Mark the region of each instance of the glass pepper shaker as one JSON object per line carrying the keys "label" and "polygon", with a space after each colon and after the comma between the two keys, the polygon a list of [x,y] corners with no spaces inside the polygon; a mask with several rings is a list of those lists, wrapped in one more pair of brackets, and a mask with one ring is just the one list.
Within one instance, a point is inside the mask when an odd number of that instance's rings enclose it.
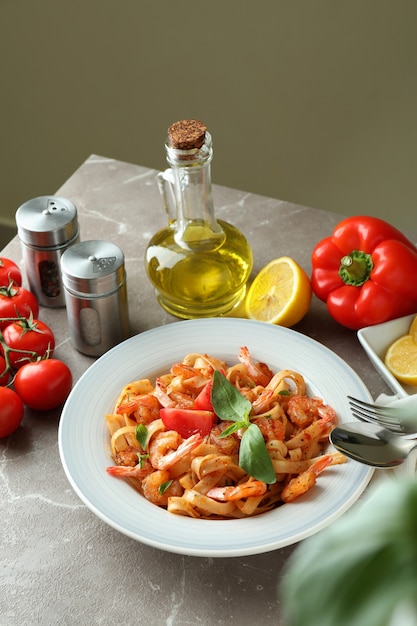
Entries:
{"label": "glass pepper shaker", "polygon": [[76,205],[68,199],[56,196],[40,196],[26,202],[18,208],[15,216],[18,234],[21,244],[24,266],[30,289],[38,299],[39,304],[48,307],[60,307],[65,306],[65,299],[60,270],[60,258],[63,252],[70,246],[79,241],[79,229]]}
{"label": "glass pepper shaker", "polygon": [[70,336],[72,342],[77,350],[90,356],[100,356],[117,344],[129,337],[129,322],[126,277],[123,251],[113,243],[100,240],[92,240],[78,243],[67,249],[61,257],[61,269],[65,295]]}
{"label": "glass pepper shaker", "polygon": [[171,125],[168,130],[168,137],[165,144],[166,156],[170,168],[158,174],[158,182],[168,217],[168,225],[153,236],[148,244],[145,255],[145,263],[148,276],[155,289],[158,301],[170,313],[181,318],[194,318],[220,316],[233,310],[244,298],[247,284],[252,268],[253,260],[251,248],[245,237],[237,228],[225,221],[216,219],[212,200],[211,165],[213,154],[211,136],[203,123],[197,120],[182,120]]}

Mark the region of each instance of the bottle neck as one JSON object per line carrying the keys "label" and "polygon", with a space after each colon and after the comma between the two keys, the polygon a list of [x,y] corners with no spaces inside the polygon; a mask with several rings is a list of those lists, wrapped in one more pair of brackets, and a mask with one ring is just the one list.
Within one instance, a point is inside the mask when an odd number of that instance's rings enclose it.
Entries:
{"label": "bottle neck", "polygon": [[215,219],[212,195],[211,172],[211,164],[213,153],[210,133],[206,133],[205,141],[201,148],[194,148],[190,150],[182,150],[174,148],[167,142],[165,146],[166,150],[167,161],[171,168],[172,178],[172,192],[174,197],[175,211],[175,239],[178,244],[187,249],[212,249],[220,246],[224,242],[225,234]]}

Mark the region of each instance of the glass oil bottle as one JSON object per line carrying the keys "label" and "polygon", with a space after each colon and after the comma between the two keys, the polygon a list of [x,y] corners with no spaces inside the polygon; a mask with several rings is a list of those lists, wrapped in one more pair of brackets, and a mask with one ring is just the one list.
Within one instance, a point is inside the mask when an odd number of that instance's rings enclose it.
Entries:
{"label": "glass oil bottle", "polygon": [[253,260],[251,248],[245,237],[237,228],[223,220],[216,220],[213,207],[211,177],[211,164],[213,153],[211,136],[203,123],[196,120],[183,120],[170,126],[165,147],[167,160],[170,168],[158,174],[158,182],[168,216],[168,225],[152,237],[146,249],[145,262],[148,276],[155,289],[158,301],[165,310],[179,318],[195,318],[220,316],[231,312],[245,297],[246,287],[252,268]]}

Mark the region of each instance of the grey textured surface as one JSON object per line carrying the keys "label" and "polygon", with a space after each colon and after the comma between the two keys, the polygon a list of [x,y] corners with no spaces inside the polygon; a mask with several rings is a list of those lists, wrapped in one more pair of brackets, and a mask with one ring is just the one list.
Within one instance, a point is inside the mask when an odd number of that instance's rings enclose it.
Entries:
{"label": "grey textured surface", "polygon": [[[0,592],[0,622],[1,626],[62,624],[171,626],[193,624],[283,624],[277,591],[282,569],[293,547],[255,556],[217,559],[189,557],[163,552],[134,541],[110,528],[81,503],[69,484],[60,463],[57,439],[59,410],[44,414],[27,411],[23,424],[10,438],[0,440],[0,513],[1,517]],[[125,251],[132,333],[138,333],[156,326],[178,321],[163,311],[157,303],[145,273],[143,258],[146,243],[155,230],[165,225],[165,216],[156,185],[154,170],[94,155],[86,160],[57,193],[74,201],[78,207],[82,239],[102,238],[116,243]],[[309,272],[311,251],[317,241],[330,233],[341,216],[215,185],[214,196],[217,216],[232,222],[244,232],[253,247],[256,272],[272,258],[289,254]],[[325,344],[351,365],[362,378],[373,395],[388,391],[361,348],[354,332],[342,328],[332,321],[322,303],[313,297],[311,310],[296,329]],[[78,353],[70,344],[65,309],[42,309],[39,316],[53,328],[57,339],[56,356],[67,362],[76,381],[94,360]],[[20,245],[16,237],[1,253],[21,263]]]}

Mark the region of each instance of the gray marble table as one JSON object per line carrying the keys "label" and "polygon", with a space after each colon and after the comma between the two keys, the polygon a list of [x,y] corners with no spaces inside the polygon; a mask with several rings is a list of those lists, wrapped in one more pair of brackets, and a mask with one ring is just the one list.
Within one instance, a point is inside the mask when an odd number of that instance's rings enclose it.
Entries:
{"label": "gray marble table", "polygon": [[[60,463],[57,439],[59,410],[43,414],[27,411],[22,426],[9,438],[0,440],[0,500],[1,520],[0,625],[5,626],[72,624],[90,625],[165,625],[283,624],[277,590],[283,566],[294,548],[290,547],[254,556],[230,558],[199,558],[160,551],[122,535],[95,516],[79,499],[70,486]],[[104,239],[118,244],[125,252],[132,334],[177,321],[159,306],[146,276],[143,257],[146,244],[152,234],[165,224],[165,215],[157,189],[155,170],[92,154],[55,193],[70,199],[77,205],[82,239]],[[254,249],[254,274],[271,259],[284,255],[292,256],[309,273],[311,269],[311,251],[316,241],[329,234],[341,219],[339,215],[214,185],[214,198],[217,216],[234,224],[243,231]],[[341,327],[330,318],[323,303],[313,298],[311,310],[295,329],[323,343],[345,360],[361,377],[374,397],[387,389],[360,346],[355,333]],[[76,382],[94,360],[75,351],[69,340],[65,309],[42,308],[39,316],[53,328],[57,339],[56,356],[69,364]],[[19,241],[15,237],[1,253],[22,265]]]}

